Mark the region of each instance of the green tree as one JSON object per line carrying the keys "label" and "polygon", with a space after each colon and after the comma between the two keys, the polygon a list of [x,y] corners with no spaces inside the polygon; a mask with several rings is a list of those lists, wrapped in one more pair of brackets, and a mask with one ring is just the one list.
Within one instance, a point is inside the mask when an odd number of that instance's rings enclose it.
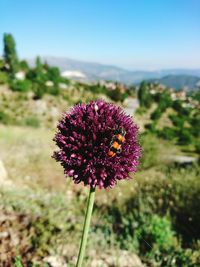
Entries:
{"label": "green tree", "polygon": [[116,89],[109,91],[107,91],[107,95],[114,101],[118,101],[123,102],[128,96],[125,92],[121,92],[120,88],[118,86]]}
{"label": "green tree", "polygon": [[35,61],[35,68],[29,69],[28,73],[27,74],[27,78],[31,80],[33,82],[40,83],[44,83],[47,79],[46,70],[44,70],[43,65],[41,61],[40,57],[37,57]]}
{"label": "green tree", "polygon": [[165,127],[161,130],[160,129],[159,136],[167,140],[172,140],[177,137],[177,130],[175,128]]}
{"label": "green tree", "polygon": [[0,84],[5,84],[8,80],[8,75],[5,71],[5,62],[3,58],[0,58]]}
{"label": "green tree", "polygon": [[181,145],[188,145],[192,143],[193,139],[193,138],[189,129],[187,128],[182,128],[178,133],[178,143]]}
{"label": "green tree", "polygon": [[200,137],[200,114],[198,110],[197,110],[195,114],[193,116],[190,121],[191,129],[192,133],[194,137]]}
{"label": "green tree", "polygon": [[20,70],[22,70],[26,72],[28,72],[29,68],[29,66],[26,60],[22,60],[21,62],[20,60],[19,67],[20,65]]}
{"label": "green tree", "polygon": [[151,106],[152,98],[149,91],[149,87],[147,83],[144,81],[143,81],[140,86],[138,92],[138,97],[140,104],[140,106],[149,108]]}
{"label": "green tree", "polygon": [[51,80],[55,85],[58,85],[59,81],[60,83],[61,78],[59,68],[55,67],[49,67],[47,71],[47,80]]}
{"label": "green tree", "polygon": [[157,133],[156,124],[154,121],[153,123],[151,123],[145,124],[145,129],[149,130],[151,133],[155,133],[156,134]]}
{"label": "green tree", "polygon": [[172,103],[172,100],[170,95],[169,92],[165,91],[161,93],[158,93],[157,95],[157,99],[158,99],[157,101],[160,109],[163,113],[167,108],[171,107]]}
{"label": "green tree", "polygon": [[182,127],[183,129],[184,123],[185,121],[183,116],[180,116],[172,114],[170,115],[169,116],[170,120],[172,121],[173,125],[181,129]]}
{"label": "green tree", "polygon": [[33,87],[34,97],[35,100],[40,99],[41,99],[46,92],[46,91],[43,85],[38,83],[33,83]]}
{"label": "green tree", "polygon": [[47,80],[47,70],[45,70],[40,58],[41,57],[37,57],[35,61],[35,68],[29,70],[26,76],[32,83],[32,89],[34,93],[35,94],[34,99],[38,99],[42,98],[45,93],[46,93],[47,89],[45,85],[45,83]]}
{"label": "green tree", "polygon": [[0,57],[0,70],[3,70],[4,69],[4,65],[5,65],[4,59],[1,59]]}
{"label": "green tree", "polygon": [[5,33],[4,36],[3,40],[4,42],[4,55],[5,63],[9,65],[9,71],[12,76],[17,70],[18,68],[18,59],[16,50],[16,46],[15,41],[12,35],[10,34]]}
{"label": "green tree", "polygon": [[36,68],[38,71],[42,71],[43,67],[43,65],[40,57],[38,56],[37,55],[35,62]]}
{"label": "green tree", "polygon": [[160,107],[157,107],[155,111],[151,114],[151,119],[155,121],[159,120],[161,118],[162,114],[162,109],[161,111]]}

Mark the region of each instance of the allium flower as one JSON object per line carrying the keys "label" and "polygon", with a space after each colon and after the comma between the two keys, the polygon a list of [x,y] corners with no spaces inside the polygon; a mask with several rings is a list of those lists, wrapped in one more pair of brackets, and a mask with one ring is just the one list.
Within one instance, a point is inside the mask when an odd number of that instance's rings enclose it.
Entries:
{"label": "allium flower", "polygon": [[[75,183],[79,183],[82,181],[85,185],[89,185],[94,188],[96,187],[103,188],[112,187],[116,184],[117,180],[125,179],[129,178],[129,172],[135,172],[138,164],[141,151],[138,141],[138,128],[130,116],[125,114],[125,113],[121,108],[109,103],[107,103],[102,100],[96,100],[98,101],[93,101],[88,104],[79,104],[73,107],[69,113],[65,113],[57,126],[58,130],[54,138],[54,140],[60,149],[60,150],[54,153],[53,157],[63,165],[65,175],[72,177]],[[116,130],[121,128],[125,130],[125,140],[121,145],[120,153],[117,153],[112,157],[107,154],[109,150]]]}

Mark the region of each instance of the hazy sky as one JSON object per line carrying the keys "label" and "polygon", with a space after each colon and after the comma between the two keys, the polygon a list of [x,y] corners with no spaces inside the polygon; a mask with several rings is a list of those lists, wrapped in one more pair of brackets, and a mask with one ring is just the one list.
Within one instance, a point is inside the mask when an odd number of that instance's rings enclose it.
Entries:
{"label": "hazy sky", "polygon": [[[28,58],[40,55],[64,56],[76,59],[116,65],[133,69],[185,68],[200,68],[200,0],[47,0],[0,0],[0,35],[1,40],[5,31],[13,34],[16,40],[18,53],[21,58]],[[2,40],[0,43],[0,51],[3,51]]]}

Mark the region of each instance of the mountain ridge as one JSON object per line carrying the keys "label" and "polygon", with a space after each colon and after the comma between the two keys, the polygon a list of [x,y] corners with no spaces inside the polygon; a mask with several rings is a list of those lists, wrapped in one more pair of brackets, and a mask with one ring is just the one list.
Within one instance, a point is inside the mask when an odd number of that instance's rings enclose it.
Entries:
{"label": "mountain ridge", "polygon": [[186,75],[180,74],[178,75],[167,75],[159,79],[152,79],[148,81],[151,82],[155,82],[160,83],[172,88],[176,89],[180,89],[185,87],[185,89],[194,90],[198,88],[200,88],[200,77],[192,75]]}
{"label": "mountain ridge", "polygon": [[[42,61],[46,61],[49,65],[56,66],[60,69],[61,72],[68,71],[78,71],[84,75],[86,81],[91,81],[106,80],[115,81],[127,84],[127,85],[136,84],[140,83],[143,80],[150,80],[161,79],[168,75],[190,75],[195,76],[200,78],[200,69],[183,69],[179,68],[175,69],[168,69],[152,71],[142,70],[130,70],[126,69],[116,66],[112,65],[108,65],[94,62],[88,62],[76,60],[65,57],[46,56],[41,57]],[[29,61],[30,65],[34,65],[34,61],[35,60],[31,59],[27,61]]]}

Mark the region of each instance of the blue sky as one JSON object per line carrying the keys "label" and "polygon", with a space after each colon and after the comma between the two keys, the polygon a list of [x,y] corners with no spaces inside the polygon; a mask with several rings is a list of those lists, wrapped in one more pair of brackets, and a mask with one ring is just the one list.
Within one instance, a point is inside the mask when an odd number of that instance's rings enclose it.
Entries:
{"label": "blue sky", "polygon": [[[80,60],[96,62],[116,65],[131,69],[147,69],[151,70],[155,69],[178,68],[200,68],[200,0],[48,0],[0,0],[0,35],[1,40],[5,31],[13,34],[16,40],[18,53],[21,58],[30,58],[40,55],[63,56]],[[2,40],[0,43],[0,51],[3,50]]]}

